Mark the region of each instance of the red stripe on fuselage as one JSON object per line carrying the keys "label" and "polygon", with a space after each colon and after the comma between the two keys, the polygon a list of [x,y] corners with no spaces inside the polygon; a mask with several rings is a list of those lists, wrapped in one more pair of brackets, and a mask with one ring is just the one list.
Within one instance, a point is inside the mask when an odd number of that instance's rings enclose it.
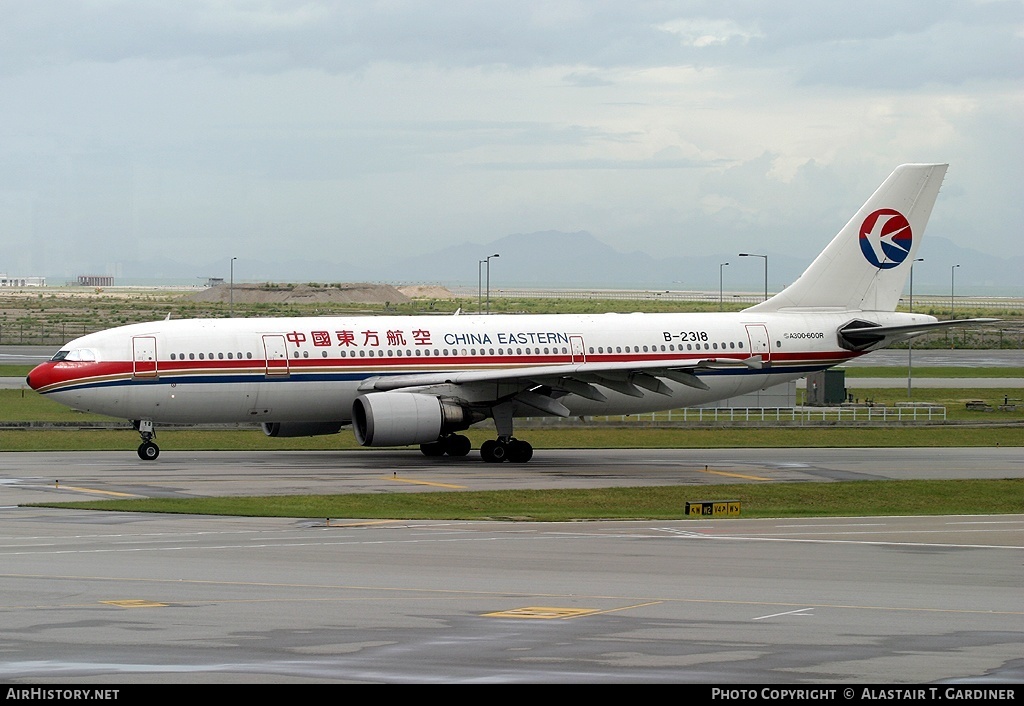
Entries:
{"label": "red stripe on fuselage", "polygon": [[[288,358],[288,368],[298,373],[331,370],[404,368],[404,372],[430,372],[449,369],[485,369],[490,367],[564,365],[575,363],[570,356],[393,356],[365,358]],[[129,376],[133,371],[133,363],[129,361],[87,362],[58,361],[42,363],[27,375],[28,385],[36,390],[83,380]],[[174,375],[243,372],[249,373],[266,368],[266,360],[242,359],[238,360],[179,361],[163,360],[157,363],[158,374]],[[587,354],[586,363],[662,363],[667,367],[710,358],[741,361],[749,357],[748,353],[725,353],[717,351],[700,351],[668,356],[663,355]],[[776,352],[765,356],[767,361],[783,364],[834,364],[858,357],[856,352],[842,351]]]}

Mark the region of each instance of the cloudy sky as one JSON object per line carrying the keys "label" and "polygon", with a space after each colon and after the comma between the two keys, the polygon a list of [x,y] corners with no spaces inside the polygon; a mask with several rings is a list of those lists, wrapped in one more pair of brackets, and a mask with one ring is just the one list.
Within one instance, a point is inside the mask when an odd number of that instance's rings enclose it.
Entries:
{"label": "cloudy sky", "polygon": [[490,242],[513,233],[586,231],[618,250],[683,255],[745,250],[814,256],[897,164],[908,162],[951,163],[928,232],[991,255],[1020,254],[1024,221],[1024,4],[1021,0],[707,1],[404,1],[305,2],[297,0],[0,0],[0,272],[58,278],[89,272],[114,274],[124,260],[167,258],[202,264],[239,259],[381,260],[467,243],[468,280]]}

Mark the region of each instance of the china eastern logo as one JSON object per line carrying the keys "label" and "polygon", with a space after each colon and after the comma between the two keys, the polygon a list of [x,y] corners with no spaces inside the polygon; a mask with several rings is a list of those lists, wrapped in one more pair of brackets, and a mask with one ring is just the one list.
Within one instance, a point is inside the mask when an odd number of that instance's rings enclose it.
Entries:
{"label": "china eastern logo", "polygon": [[909,255],[912,243],[912,234],[910,224],[904,215],[894,209],[879,209],[870,214],[861,225],[859,233],[859,243],[864,256],[870,264],[880,269],[892,268],[903,262]]}

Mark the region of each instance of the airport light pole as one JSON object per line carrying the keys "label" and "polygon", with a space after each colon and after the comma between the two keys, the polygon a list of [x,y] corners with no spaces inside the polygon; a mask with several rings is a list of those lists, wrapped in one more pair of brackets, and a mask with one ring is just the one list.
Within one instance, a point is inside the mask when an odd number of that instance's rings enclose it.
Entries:
{"label": "airport light pole", "polygon": [[497,258],[501,255],[497,254],[493,254],[493,255],[486,257],[484,261],[486,264],[486,313],[490,314],[489,313],[489,306],[490,300],[489,296],[490,290],[490,286],[489,282],[490,278],[489,271],[490,273],[489,260],[492,258]]}
{"label": "airport light pole", "polygon": [[951,308],[950,313],[951,319],[955,319],[954,299],[955,285],[955,269],[960,267],[960,264],[956,264],[951,267]]}
{"label": "airport light pole", "polygon": [[230,260],[230,269],[229,292],[229,318],[233,318],[233,264],[237,257],[232,257]]}
{"label": "airport light pole", "polygon": [[723,270],[724,266],[728,266],[730,264],[728,262],[724,263],[720,263],[720,302],[719,300],[720,308],[719,306],[721,312],[723,309]]}
{"label": "airport light pole", "polygon": [[764,262],[764,300],[766,301],[768,297],[768,256],[765,254],[739,253],[739,257],[756,257],[763,258]]}
{"label": "airport light pole", "polygon": [[[912,347],[913,339],[908,339],[908,368],[907,387],[908,399],[911,399],[912,381]],[[922,258],[916,258],[911,262],[909,275],[910,279],[909,302],[909,312],[913,314],[913,269],[914,263],[925,260]]]}
{"label": "airport light pole", "polygon": [[483,307],[482,298],[483,294],[482,275],[482,267],[485,261],[486,260],[478,260],[478,314],[482,313]]}

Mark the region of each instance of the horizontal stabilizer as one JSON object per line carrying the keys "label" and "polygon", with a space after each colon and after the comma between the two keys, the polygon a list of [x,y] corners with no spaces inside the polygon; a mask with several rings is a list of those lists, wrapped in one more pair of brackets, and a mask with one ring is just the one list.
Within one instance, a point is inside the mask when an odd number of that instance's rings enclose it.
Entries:
{"label": "horizontal stabilizer", "polygon": [[911,338],[929,331],[980,324],[998,322],[997,318],[975,318],[969,319],[938,321],[924,321],[912,324],[883,326],[861,321],[853,322],[837,331],[841,342],[846,347],[852,350],[861,350],[888,339],[898,340]]}
{"label": "horizontal stabilizer", "polygon": [[845,335],[868,333],[889,335],[911,333],[923,333],[933,330],[959,326],[999,322],[999,318],[973,318],[969,319],[949,320],[934,322],[924,322],[917,324],[890,326],[867,326],[856,328],[846,328],[841,332]]}

